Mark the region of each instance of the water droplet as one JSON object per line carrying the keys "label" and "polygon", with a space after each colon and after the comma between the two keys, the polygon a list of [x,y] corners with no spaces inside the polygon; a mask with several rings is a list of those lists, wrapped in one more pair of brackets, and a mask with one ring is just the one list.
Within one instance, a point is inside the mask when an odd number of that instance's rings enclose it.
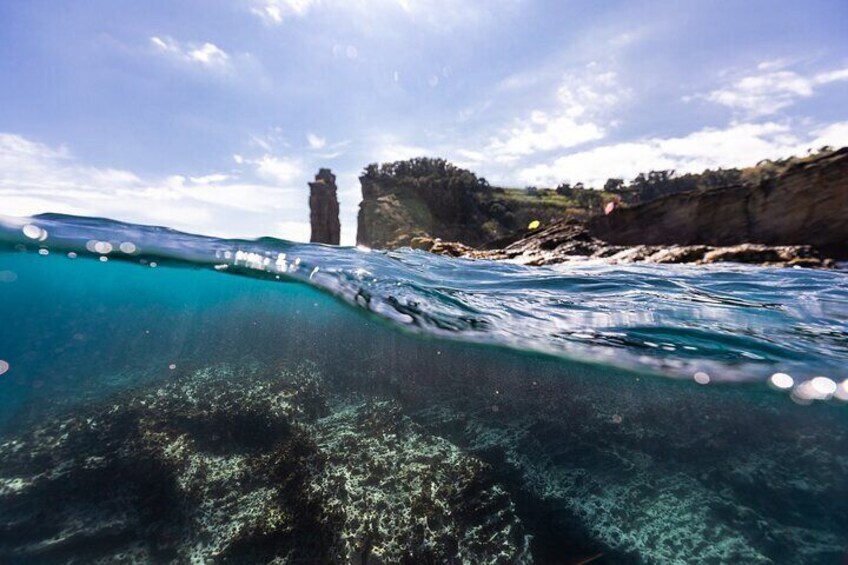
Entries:
{"label": "water droplet", "polygon": [[839,384],[835,393],[834,392],[834,397],[839,400],[848,402],[848,379],[845,379]]}
{"label": "water droplet", "polygon": [[169,365],[169,369],[171,370],[175,370],[176,368],[176,364],[173,364],[173,363]]}
{"label": "water droplet", "polygon": [[119,248],[123,253],[128,254],[134,254],[137,250],[137,246],[133,243],[128,241],[120,243]]}
{"label": "water droplet", "polygon": [[9,371],[10,367],[10,364],[4,360],[0,360],[0,375],[1,375]]}
{"label": "water droplet", "polygon": [[810,384],[815,391],[820,394],[825,396],[829,396],[836,392],[837,386],[835,382],[829,378],[822,376],[816,376],[810,382]]}
{"label": "water droplet", "polygon": [[709,383],[711,379],[707,373],[703,372],[696,372],[693,377],[698,384],[705,385]]}
{"label": "water droplet", "polygon": [[776,388],[783,390],[791,389],[794,384],[794,379],[789,375],[785,373],[774,373],[769,379],[769,383]]}
{"label": "water droplet", "polygon": [[112,244],[106,241],[97,241],[94,245],[94,251],[100,254],[105,255],[111,252],[113,248]]}
{"label": "water droplet", "polygon": [[39,227],[33,224],[26,224],[22,229],[23,234],[28,238],[36,240],[42,240],[43,236],[46,240],[46,232]]}

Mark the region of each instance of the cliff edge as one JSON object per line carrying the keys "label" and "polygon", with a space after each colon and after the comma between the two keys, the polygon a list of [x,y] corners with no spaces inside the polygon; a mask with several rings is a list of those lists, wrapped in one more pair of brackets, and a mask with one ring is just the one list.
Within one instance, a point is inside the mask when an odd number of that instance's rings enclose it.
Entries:
{"label": "cliff edge", "polygon": [[608,215],[593,217],[588,224],[589,230],[594,237],[614,245],[699,245],[724,246],[751,243],[775,246],[810,245],[830,256],[842,259],[848,258],[848,147],[816,158],[797,163],[778,176],[755,185],[736,185],[704,191],[687,192],[664,197],[644,204],[618,208]]}
{"label": "cliff edge", "polygon": [[529,222],[536,220],[546,223],[574,215],[586,214],[584,210],[571,210],[567,199],[559,195],[530,195],[523,191],[493,187],[470,171],[455,166],[442,159],[419,158],[406,161],[368,166],[360,178],[363,196],[358,215],[357,244],[373,248],[390,249],[410,245],[415,238],[428,237],[460,242],[471,247],[480,247],[523,233]]}

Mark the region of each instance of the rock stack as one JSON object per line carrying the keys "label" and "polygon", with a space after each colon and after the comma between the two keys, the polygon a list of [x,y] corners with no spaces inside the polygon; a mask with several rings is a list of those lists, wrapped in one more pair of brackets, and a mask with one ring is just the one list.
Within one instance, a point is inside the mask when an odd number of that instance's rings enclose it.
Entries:
{"label": "rock stack", "polygon": [[337,196],[336,178],[330,169],[321,168],[315,178],[315,182],[310,182],[310,205],[311,235],[310,242],[338,245],[340,240],[339,202]]}

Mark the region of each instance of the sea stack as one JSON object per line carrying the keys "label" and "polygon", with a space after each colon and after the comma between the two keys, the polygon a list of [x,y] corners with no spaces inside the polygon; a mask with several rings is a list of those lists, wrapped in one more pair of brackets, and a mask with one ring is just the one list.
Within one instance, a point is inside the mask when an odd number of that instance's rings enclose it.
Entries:
{"label": "sea stack", "polygon": [[336,178],[330,169],[321,168],[315,178],[315,182],[310,182],[310,205],[311,235],[310,242],[339,245],[340,237],[339,204],[337,196]]}

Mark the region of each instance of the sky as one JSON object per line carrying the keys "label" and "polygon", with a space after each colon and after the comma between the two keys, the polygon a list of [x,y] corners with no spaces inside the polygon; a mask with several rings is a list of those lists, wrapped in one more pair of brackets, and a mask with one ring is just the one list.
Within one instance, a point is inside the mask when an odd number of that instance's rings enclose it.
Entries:
{"label": "sky", "polygon": [[825,145],[848,146],[848,3],[843,0],[647,0],[203,0],[123,2],[106,1],[4,0],[0,4],[0,214],[23,216],[47,211],[106,217],[225,237],[272,236],[301,241],[309,239],[308,184],[320,167],[330,167],[338,176],[343,244],[354,244],[360,191],[358,176],[367,164],[421,156],[443,157],[502,186],[555,186],[563,181],[600,187],[608,177],[633,178],[638,172],[659,169],[699,172],[706,168],[752,165],[763,158],[781,158]]}

